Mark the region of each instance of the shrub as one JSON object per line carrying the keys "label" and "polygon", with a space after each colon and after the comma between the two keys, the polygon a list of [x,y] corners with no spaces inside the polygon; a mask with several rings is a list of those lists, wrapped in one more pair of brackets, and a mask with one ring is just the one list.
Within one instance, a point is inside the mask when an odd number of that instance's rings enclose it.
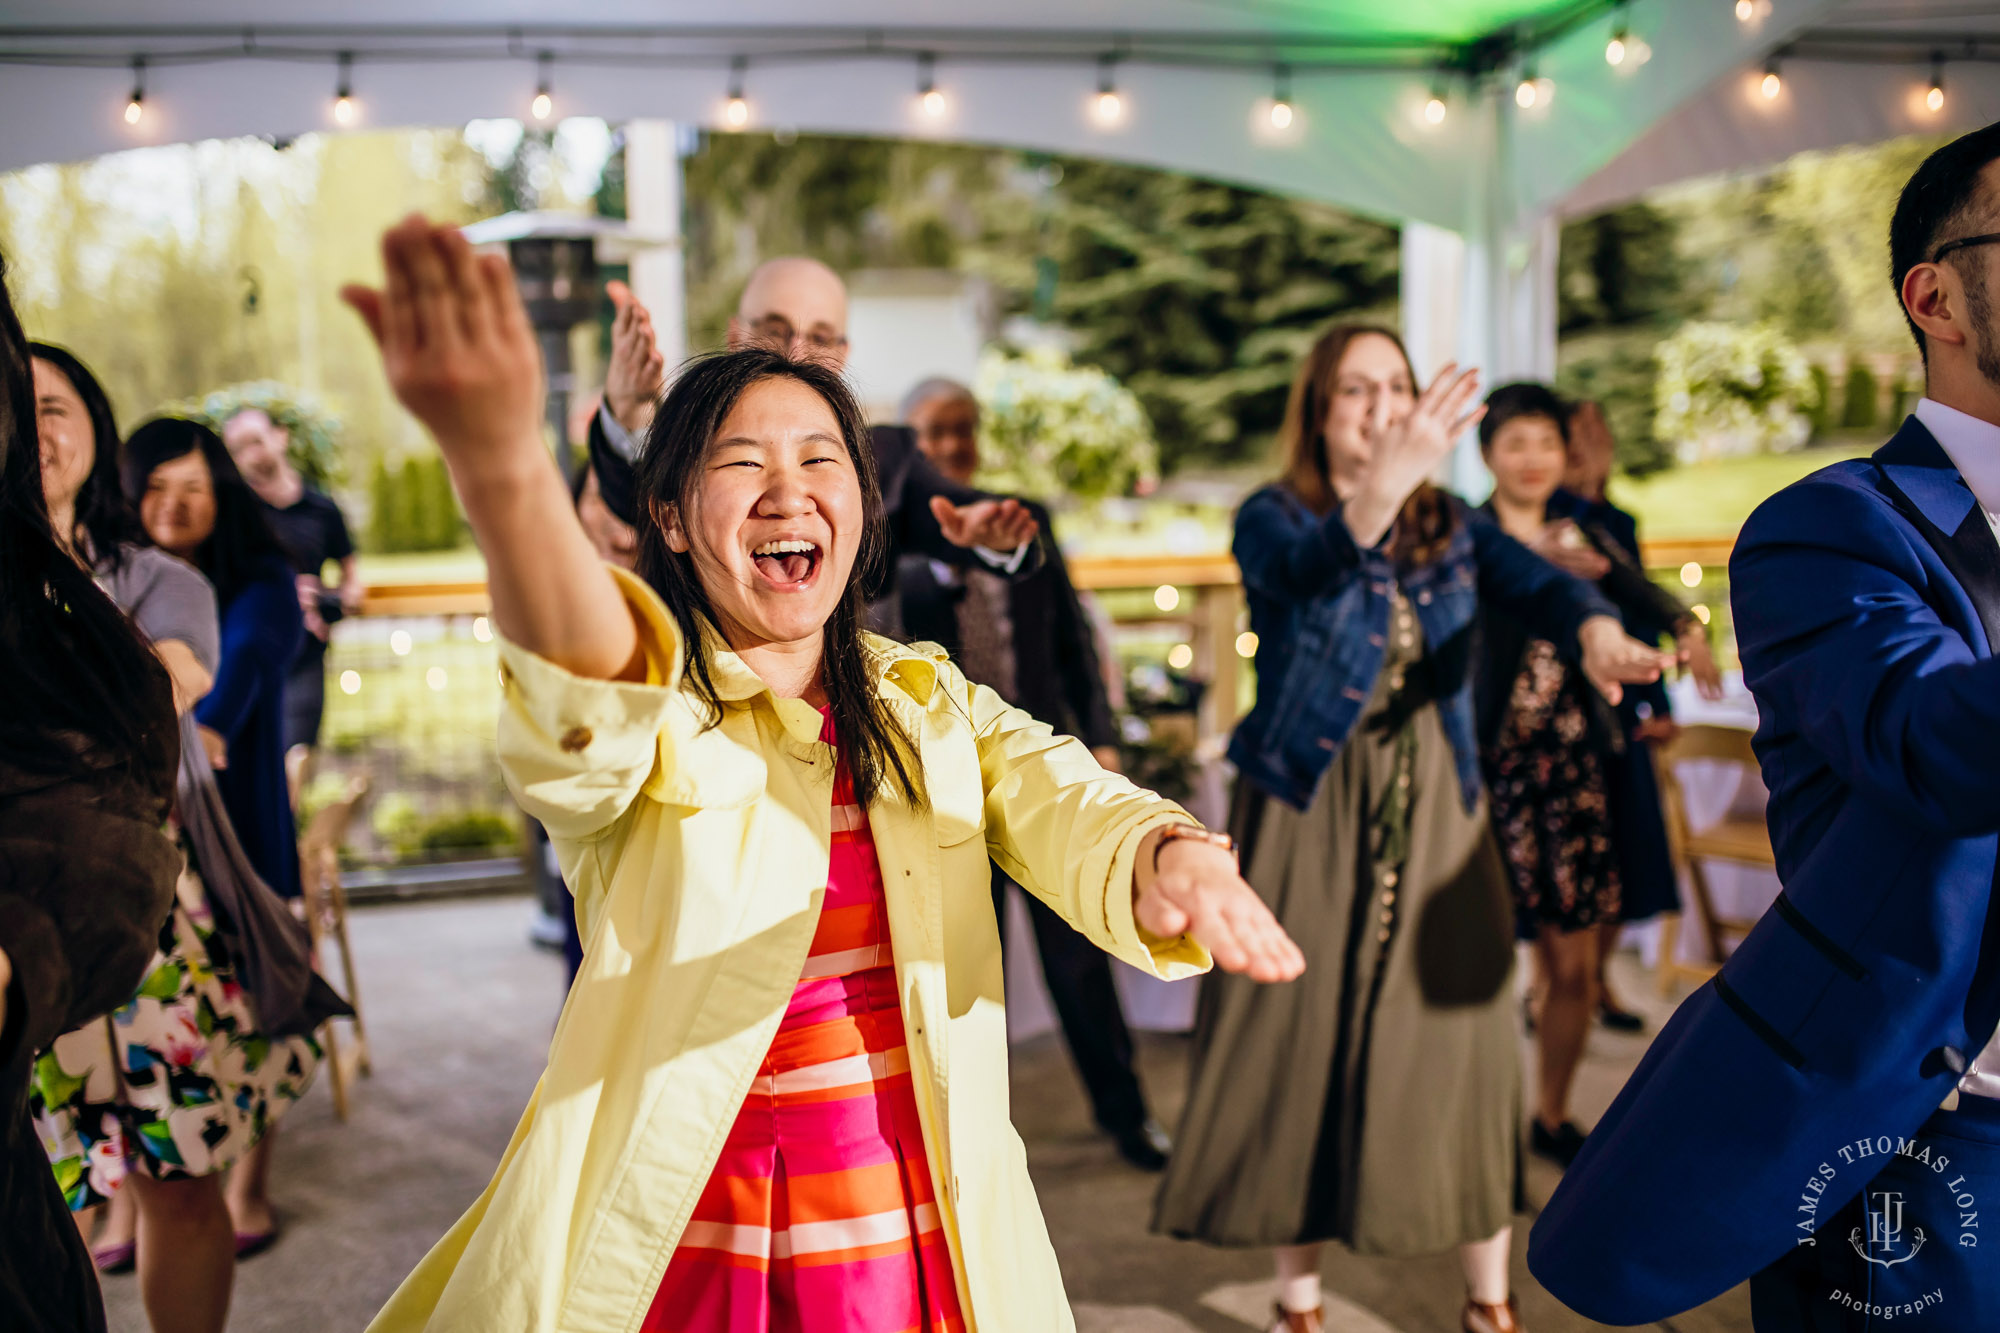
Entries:
{"label": "shrub", "polygon": [[520,840],[521,830],[515,821],[495,811],[473,810],[441,816],[426,823],[417,838],[417,850],[427,853],[461,852],[509,847]]}
{"label": "shrub", "polygon": [[1841,424],[1844,429],[1865,430],[1877,428],[1880,418],[1880,393],[1878,380],[1874,372],[1865,362],[1854,360],[1850,364],[1846,380],[1844,403]]}
{"label": "shrub", "polygon": [[1129,493],[1157,481],[1160,455],[1150,424],[1136,397],[1104,371],[1071,365],[1064,352],[1038,347],[1018,357],[991,350],[982,360],[974,391],[981,405],[983,457],[982,481],[996,489],[1047,498],[1068,496],[1086,502]]}
{"label": "shrub", "polygon": [[1810,405],[1813,383],[1808,365],[1798,349],[1772,325],[1740,326],[1716,322],[1690,322],[1658,346],[1659,377],[1655,387],[1656,434],[1674,444],[1682,461],[1794,448],[1806,442],[1811,428],[1805,409]]}
{"label": "shrub", "polygon": [[1822,437],[1834,428],[1833,395],[1831,375],[1824,365],[1814,364],[1810,370],[1813,389],[1813,396],[1808,415],[1813,436]]}

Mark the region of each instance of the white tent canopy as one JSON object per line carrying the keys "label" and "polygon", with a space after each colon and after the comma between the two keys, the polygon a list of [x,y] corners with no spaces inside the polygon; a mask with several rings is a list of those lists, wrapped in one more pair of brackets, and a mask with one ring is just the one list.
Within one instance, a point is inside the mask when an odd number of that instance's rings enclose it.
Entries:
{"label": "white tent canopy", "polygon": [[[0,0],[0,170],[160,142],[334,128],[334,92],[347,87],[358,127],[458,124],[479,117],[526,116],[538,88],[548,91],[554,115],[726,125],[729,96],[739,91],[747,127],[939,138],[1131,161],[1321,200],[1405,223],[1405,324],[1422,367],[1457,354],[1501,375],[1553,373],[1556,221],[1690,175],[1765,164],[1805,149],[1971,127],[2000,117],[2000,12],[1954,0],[1403,0],[1015,0],[1003,7],[906,0],[738,0],[726,7],[660,0],[172,0]],[[1625,28],[1640,42],[1620,67],[1606,62],[1606,39]],[[1934,111],[1924,98],[1940,54],[1948,96]],[[1757,86],[1775,53],[1782,88],[1768,99]],[[1516,105],[1522,79],[1543,79],[1537,106]],[[1096,115],[1101,88],[1118,94],[1117,118]],[[145,97],[136,125],[123,115],[137,84]],[[1293,114],[1281,130],[1270,113],[1281,96]],[[1446,104],[1436,124],[1424,112],[1434,94]]]}

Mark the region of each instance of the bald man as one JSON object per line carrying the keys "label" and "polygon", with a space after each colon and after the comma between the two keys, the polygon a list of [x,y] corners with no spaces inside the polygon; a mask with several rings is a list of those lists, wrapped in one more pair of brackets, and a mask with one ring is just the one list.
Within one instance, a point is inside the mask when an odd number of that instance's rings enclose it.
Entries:
{"label": "bald man", "polygon": [[[1036,518],[1019,501],[991,496],[948,479],[924,457],[909,427],[877,426],[871,432],[891,549],[878,586],[870,590],[871,600],[890,589],[898,556],[915,552],[955,567],[990,570],[1011,578],[1025,576],[1040,565]],[[817,260],[791,255],[767,260],[753,271],[728,326],[727,344],[732,350],[759,344],[844,369],[848,354],[846,287],[838,275]],[[604,504],[627,524],[637,521],[630,466],[664,387],[664,367],[653,344],[649,317],[621,284],[610,292],[618,310],[604,405],[591,424],[590,457]]]}

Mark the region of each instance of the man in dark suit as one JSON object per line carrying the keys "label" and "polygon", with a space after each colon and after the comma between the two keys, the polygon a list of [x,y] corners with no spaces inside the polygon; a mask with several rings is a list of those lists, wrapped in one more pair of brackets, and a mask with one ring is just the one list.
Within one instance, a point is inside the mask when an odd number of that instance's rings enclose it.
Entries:
{"label": "man in dark suit", "polygon": [[[1026,502],[1040,530],[1041,564],[1033,573],[1010,581],[993,571],[947,564],[926,553],[905,553],[897,567],[897,604],[903,638],[942,644],[972,680],[991,686],[1009,702],[1091,747],[1105,768],[1118,769],[1117,734],[1093,632],[1041,506]],[[1163,1169],[1170,1143],[1163,1129],[1149,1117],[1135,1069],[1132,1041],[1120,1008],[1108,959],[1031,894],[1025,898],[1051,997],[1098,1123],[1128,1162],[1146,1171]],[[906,395],[901,416],[929,464],[956,486],[967,485],[978,467],[978,405],[969,389],[953,381],[931,378]],[[1008,879],[994,868],[994,904],[1004,931]]]}
{"label": "man in dark suit", "polygon": [[[872,434],[892,558],[884,572],[883,593],[896,555],[915,551],[958,567],[995,570],[1011,577],[1028,574],[1041,557],[1034,519],[1018,500],[991,496],[948,480],[927,462],[906,426],[877,426]],[[821,262],[803,257],[780,257],[762,263],[752,274],[728,326],[727,344],[732,349],[761,344],[844,368],[848,353],[846,289],[839,276]],[[649,316],[622,284],[611,284],[610,294],[618,310],[603,408],[591,419],[589,454],[599,494],[612,514],[635,527],[637,505],[632,486],[632,459],[662,391],[665,367],[653,345]]]}
{"label": "man in dark suit", "polygon": [[1954,1330],[1994,1327],[2000,1305],[2000,1241],[1982,1243],[1980,1215],[2000,1199],[2000,916],[1992,913],[2000,798],[2000,320],[2000,124],[1970,134],[1931,155],[1904,188],[1889,231],[1893,280],[1927,368],[1927,396],[1883,450],[1818,472],[1766,501],[1745,525],[1731,563],[1732,595],[1745,678],[1759,705],[1758,746],[1783,894],[1713,980],[1689,998],[1662,1032],[1537,1221],[1529,1266],[1551,1292],[1590,1318],[1623,1325],[1666,1319],[1748,1278],[1759,1333],[1918,1326]]}

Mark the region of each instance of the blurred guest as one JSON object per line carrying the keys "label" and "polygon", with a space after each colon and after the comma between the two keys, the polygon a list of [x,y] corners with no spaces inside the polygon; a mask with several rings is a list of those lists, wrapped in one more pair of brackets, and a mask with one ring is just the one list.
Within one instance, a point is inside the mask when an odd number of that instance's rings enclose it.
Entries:
{"label": "blurred guest", "polygon": [[[184,839],[187,867],[168,913],[150,923],[156,952],[144,981],[107,1022],[76,1027],[55,1038],[39,1061],[30,1107],[50,1161],[78,1214],[112,1202],[96,1252],[100,1266],[116,1271],[138,1265],[142,1295],[155,1330],[220,1329],[227,1315],[236,1246],[220,1173],[249,1153],[310,1080],[318,1050],[304,1037],[274,1038],[260,1027],[212,909],[202,864]],[[220,638],[214,591],[198,571],[152,545],[125,500],[117,476],[115,427],[107,398],[89,370],[63,349],[35,344],[33,366],[46,500],[73,557],[88,565],[169,668],[179,709],[193,708],[215,680]]]}
{"label": "blurred guest", "polygon": [[[1024,501],[1042,533],[1043,559],[1034,573],[1012,580],[988,569],[959,569],[922,554],[904,555],[898,565],[898,605],[905,638],[939,643],[972,681],[992,686],[1004,699],[1061,732],[1081,738],[1107,770],[1119,771],[1116,733],[1092,626],[1084,613],[1042,506]],[[1034,895],[1023,895],[1034,929],[1045,980],[1099,1127],[1113,1138],[1126,1161],[1143,1170],[1163,1169],[1170,1144],[1165,1132],[1148,1114],[1108,958]],[[924,455],[948,481],[968,487],[979,466],[979,407],[969,387],[947,379],[928,379],[905,395],[901,415]],[[995,907],[1004,941],[1008,879],[996,866],[993,871]]]}
{"label": "blurred guest", "polygon": [[[1532,940],[1545,991],[1538,1023],[1538,1088],[1529,1141],[1534,1152],[1567,1167],[1584,1137],[1567,1115],[1569,1094],[1594,1010],[1603,934],[1621,921],[1622,883],[1606,773],[1625,753],[1624,727],[1587,678],[1519,614],[1495,605],[1483,614],[1475,696],[1480,749],[1495,827],[1523,936]],[[1575,521],[1585,506],[1558,490],[1567,461],[1567,407],[1543,384],[1504,385],[1489,396],[1479,430],[1482,452],[1495,481],[1485,509],[1511,537],[1578,577],[1594,580],[1629,623],[1700,625],[1615,545],[1601,551]]]}
{"label": "blurred guest", "polygon": [[[256,874],[282,898],[301,896],[296,831],[285,765],[285,680],[304,629],[293,569],[265,518],[265,506],[245,482],[219,437],[201,423],[160,417],[139,427],[126,443],[122,465],[125,491],[136,503],[147,534],[156,545],[196,566],[214,585],[220,611],[220,651],[213,688],[194,711],[234,833]],[[268,1197],[268,1170],[274,1135],[266,1137],[230,1176],[228,1198],[240,1256],[247,1257],[269,1246],[279,1234]]]}
{"label": "blurred guest", "polygon": [[[265,507],[265,517],[296,571],[296,586],[305,632],[285,683],[284,748],[317,746],[325,702],[325,656],[333,622],[359,611],[363,593],[356,552],[341,510],[332,498],[306,480],[290,460],[290,433],[263,408],[245,407],[222,425],[222,438],[239,471]],[[338,588],[330,591],[323,580],[327,564],[338,564]]]}
{"label": "blurred guest", "polygon": [[[1678,734],[1665,681],[1629,689],[1615,711],[1626,744],[1622,754],[1612,754],[1605,773],[1622,891],[1620,918],[1602,925],[1599,944],[1597,1015],[1606,1027],[1620,1031],[1640,1031],[1644,1020],[1620,1003],[1609,987],[1606,966],[1624,926],[1681,910],[1678,886],[1663,816],[1652,747],[1669,742]],[[1601,405],[1586,400],[1572,407],[1563,487],[1550,501],[1550,516],[1575,523],[1607,561],[1615,559],[1644,571],[1637,518],[1610,502],[1605,493],[1615,456],[1615,443]],[[1620,605],[1628,633],[1649,644],[1672,636],[1704,694],[1714,694],[1721,683],[1705,627],[1690,614],[1664,618],[1667,606]],[[1585,548],[1560,544],[1559,557]],[[1565,492],[1583,502],[1572,514]]]}
{"label": "blurred guest", "polygon": [[[181,859],[162,827],[173,795],[179,749],[169,675],[73,555],[74,515],[51,524],[36,463],[49,471],[49,445],[37,449],[36,398],[27,345],[0,281],[0,700],[0,919],[0,1257],[0,1327],[27,1333],[101,1333],[106,1324],[96,1275],[30,1119],[38,1052],[65,1030],[95,1021],[128,999],[145,974]],[[56,469],[72,477],[83,469],[66,459]]]}
{"label": "blurred guest", "polygon": [[1624,683],[1657,679],[1662,655],[1627,638],[1606,601],[1425,480],[1477,417],[1474,374],[1447,367],[1421,396],[1401,341],[1385,329],[1342,324],[1319,337],[1296,377],[1284,427],[1286,475],[1244,501],[1233,539],[1257,639],[1258,698],[1229,748],[1240,775],[1231,817],[1247,878],[1308,956],[1299,982],[1258,990],[1204,979],[1187,1107],[1153,1221],[1155,1230],[1223,1246],[1276,1246],[1279,1333],[1323,1330],[1318,1246],[1336,1239],[1364,1254],[1417,1255],[1457,1247],[1468,1289],[1461,1322],[1467,1333],[1510,1333],[1519,1327],[1508,1271],[1512,1216],[1520,1206],[1518,1053],[1512,1007],[1513,913],[1480,779],[1467,642],[1482,607],[1506,608],[1554,643],[1612,698]]}

